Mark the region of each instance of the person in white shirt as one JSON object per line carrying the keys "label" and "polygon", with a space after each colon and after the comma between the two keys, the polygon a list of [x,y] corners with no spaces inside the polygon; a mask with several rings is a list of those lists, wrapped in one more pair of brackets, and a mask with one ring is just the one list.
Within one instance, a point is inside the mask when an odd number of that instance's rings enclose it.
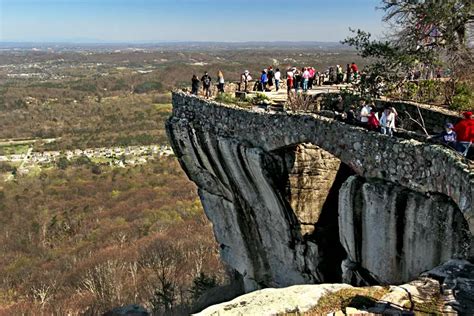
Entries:
{"label": "person in white shirt", "polygon": [[389,135],[391,137],[393,136],[393,132],[395,129],[395,121],[396,117],[395,112],[390,109],[391,108],[386,108],[383,113],[380,120],[381,129],[381,133],[385,135]]}
{"label": "person in white shirt", "polygon": [[364,101],[361,101],[362,105],[360,113],[360,121],[363,126],[367,125],[372,108],[367,103],[366,105]]}
{"label": "person in white shirt", "polygon": [[220,93],[224,93],[224,89],[225,81],[224,76],[222,72],[223,71],[218,71],[218,92]]}
{"label": "person in white shirt", "polygon": [[275,84],[277,93],[279,90],[279,86],[281,78],[281,73],[279,69],[280,68],[277,68],[274,74]]}
{"label": "person in white shirt", "polygon": [[242,90],[242,84],[244,87],[244,92],[248,92],[248,84],[252,79],[251,75],[250,77],[250,72],[247,70],[245,70],[243,74],[241,76],[241,82],[240,80],[241,85],[240,85]]}

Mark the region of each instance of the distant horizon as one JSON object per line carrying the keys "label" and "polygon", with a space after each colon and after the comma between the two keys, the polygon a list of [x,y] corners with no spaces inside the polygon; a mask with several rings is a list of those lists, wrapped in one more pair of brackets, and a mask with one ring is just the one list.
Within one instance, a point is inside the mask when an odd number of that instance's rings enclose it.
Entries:
{"label": "distant horizon", "polygon": [[161,40],[139,41],[125,41],[103,40],[89,40],[91,41],[83,40],[63,40],[51,41],[29,40],[0,40],[0,44],[142,44],[146,45],[151,44],[184,44],[188,43],[192,44],[196,43],[207,44],[207,43],[212,44],[212,43],[219,44],[256,44],[263,43],[261,44],[272,43],[290,43],[319,44],[317,43],[326,44],[337,44],[342,45],[340,41],[299,40],[278,40],[258,41],[254,40],[244,41],[231,41],[209,40]]}
{"label": "distant horizon", "polygon": [[21,0],[0,0],[0,42],[37,43],[137,43],[176,42],[227,42],[231,43],[254,42],[339,42],[350,34],[349,27],[367,30],[377,36],[383,33],[382,12],[376,9],[381,0],[343,0],[332,1],[320,0],[300,0],[297,5],[284,0],[276,0],[269,4],[245,0],[234,2],[224,2],[216,0]]}

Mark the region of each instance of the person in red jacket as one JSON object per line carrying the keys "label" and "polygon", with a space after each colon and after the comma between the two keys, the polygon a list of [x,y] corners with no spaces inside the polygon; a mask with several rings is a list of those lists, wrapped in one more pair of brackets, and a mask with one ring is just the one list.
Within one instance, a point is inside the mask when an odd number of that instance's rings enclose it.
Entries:
{"label": "person in red jacket", "polygon": [[379,131],[380,125],[380,124],[379,120],[374,109],[372,109],[370,115],[369,115],[367,124],[367,128],[372,131]]}
{"label": "person in red jacket", "polygon": [[458,144],[457,145],[457,150],[465,156],[466,156],[472,143],[474,142],[474,119],[472,118],[473,114],[472,112],[464,112],[464,118],[460,122],[455,125],[454,129],[455,133],[456,131]]}
{"label": "person in red jacket", "polygon": [[352,72],[353,79],[358,79],[359,73],[359,71],[358,67],[355,62],[352,62],[352,65],[351,63],[350,68]]}

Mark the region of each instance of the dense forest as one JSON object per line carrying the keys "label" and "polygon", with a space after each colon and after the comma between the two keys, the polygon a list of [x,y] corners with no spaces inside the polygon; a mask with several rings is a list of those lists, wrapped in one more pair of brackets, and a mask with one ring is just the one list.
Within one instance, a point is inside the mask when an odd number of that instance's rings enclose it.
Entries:
{"label": "dense forest", "polygon": [[225,274],[218,258],[218,253],[209,222],[205,218],[196,194],[194,185],[186,179],[174,158],[165,158],[148,164],[127,169],[94,168],[90,166],[70,167],[65,170],[57,169],[43,171],[38,177],[19,177],[14,181],[6,183],[0,193],[0,281],[0,314],[18,314],[37,315],[42,310],[60,315],[84,313],[94,315],[123,304],[139,303],[155,311],[178,308],[185,310],[201,292],[193,290],[193,280],[213,280],[214,285],[225,281]]}

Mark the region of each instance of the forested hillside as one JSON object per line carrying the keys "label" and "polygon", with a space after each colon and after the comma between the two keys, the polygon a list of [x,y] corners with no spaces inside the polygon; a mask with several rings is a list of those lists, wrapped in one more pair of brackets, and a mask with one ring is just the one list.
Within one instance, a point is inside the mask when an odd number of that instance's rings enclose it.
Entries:
{"label": "forested hillside", "polygon": [[[170,90],[189,86],[193,73],[200,76],[208,70],[214,78],[218,70],[223,70],[227,82],[238,80],[241,73],[247,68],[256,76],[265,66],[279,63],[282,68],[291,65],[312,65],[322,70],[336,63],[360,61],[353,51],[332,52],[310,48],[294,49],[269,49],[251,47],[238,49],[179,50],[164,49],[109,51],[45,51],[13,50],[0,53],[0,153],[0,212],[0,315],[99,315],[115,307],[137,303],[158,314],[187,315],[191,305],[205,290],[230,281],[220,261],[211,225],[203,213],[195,187],[187,178],[174,158],[151,153],[143,164],[114,165],[110,161],[122,159],[117,152],[131,151],[128,146],[167,145],[164,123],[171,113]],[[109,153],[114,159],[80,156],[66,158],[66,151],[95,148]],[[60,159],[40,165],[28,164],[28,153],[40,154],[46,151],[59,153]],[[7,157],[14,154],[27,156],[24,160]]]}
{"label": "forested hillside", "polygon": [[224,282],[224,276],[209,223],[205,218],[196,194],[194,185],[187,180],[173,158],[165,158],[149,164],[128,169],[93,168],[89,166],[70,167],[65,170],[56,169],[43,171],[39,176],[18,177],[15,181],[6,183],[0,194],[0,280],[0,315],[22,314],[37,315],[39,311],[52,312],[61,315],[72,313],[99,314],[111,308],[125,304],[138,303],[159,310],[193,302],[193,281],[203,273],[219,282]]}

